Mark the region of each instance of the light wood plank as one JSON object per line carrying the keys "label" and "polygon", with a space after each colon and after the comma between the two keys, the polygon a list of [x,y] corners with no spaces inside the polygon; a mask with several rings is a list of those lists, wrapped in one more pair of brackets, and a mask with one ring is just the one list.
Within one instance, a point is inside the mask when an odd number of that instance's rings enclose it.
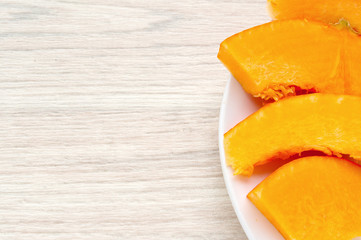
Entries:
{"label": "light wood plank", "polygon": [[265,0],[197,0],[170,1],[162,0],[111,0],[107,1],[93,0],[35,0],[31,1],[5,0],[0,3],[0,229],[0,239],[63,239],[246,239],[232,208],[223,181],[218,153],[217,134],[219,108],[223,90],[229,74],[216,58],[219,44],[225,38],[246,28],[269,21],[265,7]]}

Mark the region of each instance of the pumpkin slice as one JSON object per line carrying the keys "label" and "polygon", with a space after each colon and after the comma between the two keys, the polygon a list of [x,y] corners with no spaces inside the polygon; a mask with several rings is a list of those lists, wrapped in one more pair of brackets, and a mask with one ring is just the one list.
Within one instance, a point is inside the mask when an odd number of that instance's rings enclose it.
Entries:
{"label": "pumpkin slice", "polygon": [[361,37],[348,30],[343,30],[320,23],[301,20],[286,20],[284,21],[274,21],[239,33],[223,41],[219,49],[218,57],[225,65],[248,93],[266,100],[277,100],[289,96],[312,92],[345,94],[354,95],[361,95],[361,69],[358,65],[361,61]]}
{"label": "pumpkin slice", "polygon": [[292,0],[268,0],[269,9],[272,17],[275,19],[307,19],[319,21],[329,24],[330,23],[337,23],[340,19],[344,19],[348,20],[355,29],[361,30],[361,17],[360,13],[361,7],[361,0]]}
{"label": "pumpkin slice", "polygon": [[308,151],[320,151],[327,155],[341,156],[346,155],[356,161],[361,161],[361,97],[346,95],[323,94],[317,93],[287,98],[280,101],[268,104],[256,112],[227,132],[224,137],[224,145],[226,161],[234,169],[234,173],[249,176],[253,173],[254,166],[260,165],[276,159],[286,159],[297,154]]}
{"label": "pumpkin slice", "polygon": [[247,195],[254,204],[271,222],[287,240],[349,240],[361,235],[361,167],[346,160],[329,157],[309,157],[296,160],[284,165],[269,176]]}

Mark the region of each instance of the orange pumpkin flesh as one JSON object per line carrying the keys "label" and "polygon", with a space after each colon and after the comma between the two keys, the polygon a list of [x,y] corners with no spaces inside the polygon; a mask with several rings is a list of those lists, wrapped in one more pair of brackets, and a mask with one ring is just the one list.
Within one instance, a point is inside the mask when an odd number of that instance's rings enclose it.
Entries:
{"label": "orange pumpkin flesh", "polygon": [[361,161],[361,97],[346,95],[323,94],[317,93],[288,98],[266,105],[230,130],[224,136],[224,143],[225,155],[227,164],[232,166],[234,173],[249,176],[253,173],[254,166],[260,165],[276,159],[287,159],[291,156],[307,151],[314,150],[322,152],[328,155],[340,156],[347,155],[356,161]]}
{"label": "orange pumpkin flesh", "polygon": [[307,19],[319,21],[323,22],[327,24],[332,23],[337,23],[340,19],[344,19],[348,20],[355,29],[361,30],[361,17],[360,13],[361,7],[361,0],[292,0],[268,0],[269,9],[271,14],[274,19]]}
{"label": "orange pumpkin flesh", "polygon": [[297,95],[299,90],[306,93],[311,92],[331,93],[340,94],[361,95],[361,69],[358,65],[361,61],[361,38],[348,30],[342,30],[321,23],[298,20],[286,20],[284,21],[276,21],[252,28],[237,34],[223,41],[219,49],[218,57],[230,71],[248,93],[266,100],[278,100],[287,96]]}
{"label": "orange pumpkin flesh", "polygon": [[308,157],[296,160],[284,165],[273,173],[248,194],[248,197],[254,204],[271,222],[287,240],[349,240],[361,235],[361,167],[346,160],[329,157]]}

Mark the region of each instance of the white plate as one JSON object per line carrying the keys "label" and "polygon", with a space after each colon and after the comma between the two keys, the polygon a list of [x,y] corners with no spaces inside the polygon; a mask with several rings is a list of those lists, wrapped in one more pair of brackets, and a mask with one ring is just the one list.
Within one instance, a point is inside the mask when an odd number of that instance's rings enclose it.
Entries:
{"label": "white plate", "polygon": [[238,82],[232,77],[231,77],[225,90],[220,113],[219,134],[219,147],[223,173],[224,178],[226,185],[233,207],[242,226],[249,240],[285,240],[282,236],[252,203],[246,197],[249,192],[267,176],[279,166],[279,163],[268,164],[264,166],[255,168],[254,174],[250,177],[234,176],[231,168],[226,165],[224,153],[223,140],[223,136],[226,132],[255,111],[261,107],[260,103],[256,101],[256,99],[244,92],[244,91]]}

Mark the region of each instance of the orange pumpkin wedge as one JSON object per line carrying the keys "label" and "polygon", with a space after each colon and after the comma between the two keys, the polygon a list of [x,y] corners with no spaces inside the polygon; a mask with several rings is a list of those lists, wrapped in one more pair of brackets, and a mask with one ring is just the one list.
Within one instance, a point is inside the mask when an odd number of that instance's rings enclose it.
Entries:
{"label": "orange pumpkin wedge", "polygon": [[317,93],[287,98],[280,101],[268,104],[238,124],[224,135],[224,144],[226,163],[234,168],[234,173],[249,176],[253,173],[254,167],[268,162],[274,160],[286,159],[306,151],[319,151],[329,155],[337,156],[346,155],[356,161],[361,161],[361,97],[346,95],[323,94]]}
{"label": "orange pumpkin wedge", "polygon": [[326,23],[326,24],[339,22],[339,20],[344,19],[348,20],[351,24],[356,30],[361,30],[361,17],[360,13],[361,9],[361,0],[292,0],[268,0],[268,4],[271,15],[274,19],[306,19],[320,21]]}
{"label": "orange pumpkin wedge", "polygon": [[249,193],[248,197],[253,203],[269,220],[287,240],[350,240],[361,235],[361,167],[351,162],[341,159],[329,157],[309,157],[296,160],[282,166],[268,177]]}
{"label": "orange pumpkin wedge", "polygon": [[231,37],[222,42],[219,50],[218,57],[230,71],[248,93],[266,100],[277,100],[289,96],[312,92],[329,93],[353,95],[361,95],[361,68],[359,64],[361,60],[361,37],[348,30],[342,30],[322,23],[299,20],[287,20],[283,21],[275,21],[246,30]]}

